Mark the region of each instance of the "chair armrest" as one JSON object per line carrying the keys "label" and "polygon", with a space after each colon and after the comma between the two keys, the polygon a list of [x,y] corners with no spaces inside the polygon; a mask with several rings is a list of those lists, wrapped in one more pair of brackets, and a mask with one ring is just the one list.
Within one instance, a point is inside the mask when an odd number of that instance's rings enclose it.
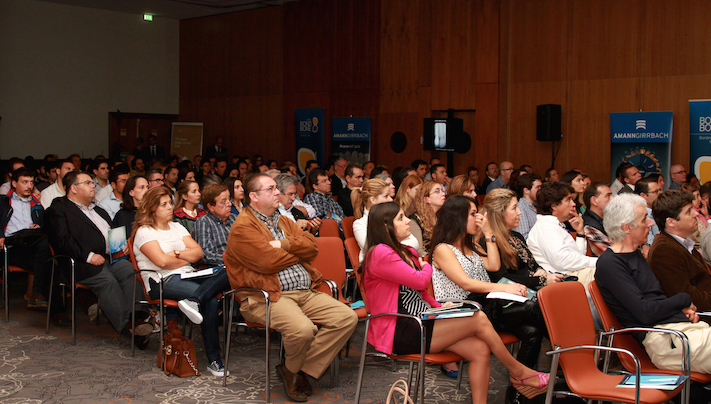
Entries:
{"label": "chair armrest", "polygon": [[482,306],[477,302],[472,300],[460,299],[440,299],[442,300],[438,300],[438,302],[443,303],[448,302],[459,303],[463,303],[472,305],[479,310],[482,310]]}
{"label": "chair armrest", "polygon": [[630,328],[612,329],[606,332],[601,332],[601,338],[604,336],[613,336],[617,334],[640,331],[649,332],[656,332],[678,336],[682,344],[682,373],[689,378],[690,374],[690,351],[688,337],[681,331],[663,328],[637,327],[628,327]]}
{"label": "chair armrest", "polygon": [[337,300],[339,299],[339,289],[337,284],[335,281],[328,279],[322,279],[322,282],[326,284],[328,287],[330,291],[332,297]]}

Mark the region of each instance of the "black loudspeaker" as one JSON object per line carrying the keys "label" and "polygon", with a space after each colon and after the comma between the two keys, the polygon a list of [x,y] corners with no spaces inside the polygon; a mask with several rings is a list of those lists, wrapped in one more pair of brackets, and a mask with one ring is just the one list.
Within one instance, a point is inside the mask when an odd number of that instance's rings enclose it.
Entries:
{"label": "black loudspeaker", "polygon": [[537,128],[536,137],[538,141],[560,141],[562,137],[561,128],[561,105],[553,104],[537,105]]}

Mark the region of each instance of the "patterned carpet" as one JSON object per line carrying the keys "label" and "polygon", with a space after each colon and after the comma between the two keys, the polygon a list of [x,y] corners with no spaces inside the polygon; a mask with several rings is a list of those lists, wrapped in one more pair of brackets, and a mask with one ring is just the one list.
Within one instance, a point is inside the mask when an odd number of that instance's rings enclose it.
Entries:
{"label": "patterned carpet", "polygon": [[[198,326],[194,328],[193,333],[201,376],[186,378],[166,377],[156,365],[159,338],[154,334],[147,349],[131,356],[130,339],[117,335],[103,318],[101,325],[89,324],[87,314],[77,313],[77,345],[71,346],[71,329],[52,326],[49,334],[45,334],[44,313],[25,309],[22,294],[23,286],[20,279],[11,290],[10,323],[0,322],[0,402],[4,404],[27,403],[102,403],[107,404],[142,403],[251,403],[264,401],[264,332],[242,329],[233,334],[230,357],[230,376],[226,387],[222,387],[222,378],[212,377],[205,369],[207,363]],[[315,392],[308,402],[331,403],[352,403],[354,398],[363,329],[361,324],[354,335],[350,350],[350,357],[341,360],[340,377],[337,386],[331,386],[328,372],[315,384]],[[384,402],[389,386],[399,378],[407,379],[407,365],[399,365],[393,373],[389,361],[368,359],[361,396],[361,403]],[[460,389],[456,390],[456,380],[444,376],[437,367],[429,366],[426,371],[426,403],[471,403],[471,397],[466,375]],[[508,376],[502,365],[493,357],[488,403],[503,403]],[[289,402],[273,368],[278,362],[278,341],[273,337],[271,364],[271,401],[277,403]]]}

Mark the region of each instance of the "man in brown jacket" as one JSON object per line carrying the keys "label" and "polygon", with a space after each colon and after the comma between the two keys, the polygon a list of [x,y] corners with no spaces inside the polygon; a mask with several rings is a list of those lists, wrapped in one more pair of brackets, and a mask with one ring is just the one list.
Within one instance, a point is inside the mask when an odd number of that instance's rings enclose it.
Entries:
{"label": "man in brown jacket", "polygon": [[711,310],[711,276],[702,255],[694,248],[694,243],[689,237],[697,228],[697,219],[698,213],[693,208],[694,195],[686,191],[677,191],[667,190],[660,194],[654,202],[652,210],[653,217],[659,228],[660,232],[655,238],[648,256],[648,261],[665,294],[669,297],[681,292],[689,294],[694,305],[701,311]]}
{"label": "man in brown jacket", "polygon": [[[321,274],[310,263],[318,253],[317,242],[312,234],[302,231],[292,220],[280,220],[278,196],[280,192],[274,180],[269,175],[258,173],[244,179],[245,197],[249,207],[239,215],[230,231],[225,258],[225,263],[232,288],[247,287],[263,289],[270,294],[270,327],[282,334],[285,352],[285,362],[277,366],[277,373],[283,380],[286,393],[292,401],[303,402],[313,392],[306,374],[319,379],[353,332],[357,324],[357,317],[352,309],[329,296],[316,290],[322,279]],[[237,295],[241,303],[241,312],[248,321],[265,324],[266,318],[266,305],[260,294],[245,292]]]}

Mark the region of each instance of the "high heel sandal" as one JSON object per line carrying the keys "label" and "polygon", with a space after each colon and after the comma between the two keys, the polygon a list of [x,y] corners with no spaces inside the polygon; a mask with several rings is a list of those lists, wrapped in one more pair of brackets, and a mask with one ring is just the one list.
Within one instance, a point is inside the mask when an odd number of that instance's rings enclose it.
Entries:
{"label": "high heel sandal", "polygon": [[[513,386],[517,390],[527,398],[531,399],[546,392],[549,383],[550,375],[546,373],[536,372],[535,374],[527,377],[521,378],[517,378],[510,375],[510,380]],[[524,384],[525,379],[526,380],[534,377],[538,377],[538,387],[530,386]]]}

